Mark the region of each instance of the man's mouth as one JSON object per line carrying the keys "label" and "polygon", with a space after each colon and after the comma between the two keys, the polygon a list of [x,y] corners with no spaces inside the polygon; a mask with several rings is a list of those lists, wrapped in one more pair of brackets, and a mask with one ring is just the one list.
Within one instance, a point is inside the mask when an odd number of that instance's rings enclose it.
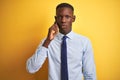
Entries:
{"label": "man's mouth", "polygon": [[66,26],[66,24],[62,24],[62,26]]}
{"label": "man's mouth", "polygon": [[65,26],[67,25],[63,25],[61,26]]}
{"label": "man's mouth", "polygon": [[62,28],[66,28],[66,25],[61,25]]}

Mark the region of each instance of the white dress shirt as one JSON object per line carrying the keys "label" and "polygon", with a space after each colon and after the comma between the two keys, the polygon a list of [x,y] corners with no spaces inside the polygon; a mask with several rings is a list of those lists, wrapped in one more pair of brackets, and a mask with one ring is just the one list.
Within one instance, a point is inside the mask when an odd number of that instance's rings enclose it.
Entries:
{"label": "white dress shirt", "polygon": [[[91,44],[88,38],[85,37],[81,35],[79,35],[71,31],[71,32],[66,35],[67,37],[68,35],[67,41],[66,39],[67,45],[67,52],[68,70],[68,74],[69,80],[82,80],[83,75],[84,76],[84,80],[96,80],[96,71],[94,62],[94,58]],[[49,77],[48,75],[49,80],[61,80],[60,76],[61,58],[61,46],[62,38],[64,35],[60,33],[59,32],[51,42],[48,47],[48,48],[42,46],[44,39],[42,42],[36,50],[35,54],[27,60],[27,69],[30,73],[34,73],[40,69],[48,56],[49,70]]]}

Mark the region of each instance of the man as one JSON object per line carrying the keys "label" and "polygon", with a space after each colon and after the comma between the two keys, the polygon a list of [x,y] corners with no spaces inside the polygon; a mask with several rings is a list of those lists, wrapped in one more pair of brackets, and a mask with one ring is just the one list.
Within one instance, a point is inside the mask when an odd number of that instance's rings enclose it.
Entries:
{"label": "man", "polygon": [[[74,12],[74,8],[70,4],[66,3],[61,3],[56,7],[56,11],[55,22],[49,29],[47,37],[42,42],[37,49],[34,55],[28,59],[27,64],[27,69],[30,73],[34,73],[40,69],[47,57],[48,57],[49,67],[49,80],[82,80],[82,73],[84,77],[84,80],[96,80],[96,72],[95,67],[93,54],[91,44],[88,38],[85,37],[77,34],[72,31],[72,22],[76,21],[75,20]],[[64,38],[65,36],[65,40]]]}

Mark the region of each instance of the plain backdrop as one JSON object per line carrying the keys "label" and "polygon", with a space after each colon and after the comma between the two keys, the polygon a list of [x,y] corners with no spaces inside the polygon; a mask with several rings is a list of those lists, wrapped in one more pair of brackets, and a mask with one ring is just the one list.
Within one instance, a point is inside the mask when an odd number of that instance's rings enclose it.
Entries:
{"label": "plain backdrop", "polygon": [[54,22],[55,10],[56,5],[62,2],[67,2],[73,5],[75,9],[76,20],[73,24],[73,31],[88,37],[91,40],[94,52],[94,55],[97,73],[97,79],[100,80],[120,80],[120,27],[120,0],[0,0],[0,80],[47,80],[48,78],[48,63],[47,59],[45,63],[43,66],[37,73],[33,74],[29,74],[26,70],[26,62],[29,57],[35,52],[35,50],[43,38],[46,37],[48,29]]}

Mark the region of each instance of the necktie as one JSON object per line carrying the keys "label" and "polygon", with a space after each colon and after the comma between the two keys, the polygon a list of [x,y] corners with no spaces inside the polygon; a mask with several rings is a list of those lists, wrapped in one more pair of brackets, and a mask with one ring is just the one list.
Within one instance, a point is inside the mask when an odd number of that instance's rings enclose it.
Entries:
{"label": "necktie", "polygon": [[67,49],[66,40],[67,36],[63,36],[63,39],[61,47],[61,80],[68,80],[68,75],[67,62]]}

